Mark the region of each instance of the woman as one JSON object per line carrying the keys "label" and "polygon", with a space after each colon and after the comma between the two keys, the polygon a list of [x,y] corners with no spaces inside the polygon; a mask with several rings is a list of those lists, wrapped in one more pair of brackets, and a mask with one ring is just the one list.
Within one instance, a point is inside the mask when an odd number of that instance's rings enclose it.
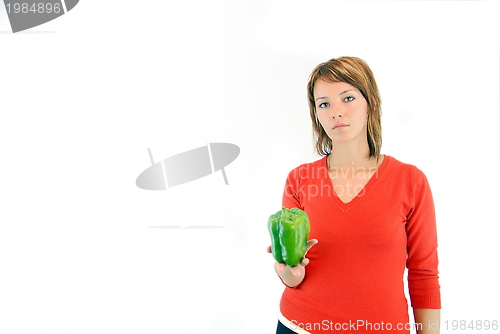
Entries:
{"label": "woman", "polygon": [[308,82],[308,98],[317,151],[323,157],[315,162],[303,164],[292,170],[287,177],[282,205],[287,208],[297,207],[305,211],[310,218],[311,230],[307,256],[294,268],[275,262],[275,270],[285,286],[281,301],[277,333],[410,333],[410,323],[408,317],[408,304],[404,294],[403,276],[406,266],[410,299],[418,334],[439,333],[440,301],[440,287],[438,279],[437,237],[433,199],[426,177],[418,168],[381,153],[381,101],[373,73],[363,60],[353,57],[340,57],[318,65],[313,71]]}

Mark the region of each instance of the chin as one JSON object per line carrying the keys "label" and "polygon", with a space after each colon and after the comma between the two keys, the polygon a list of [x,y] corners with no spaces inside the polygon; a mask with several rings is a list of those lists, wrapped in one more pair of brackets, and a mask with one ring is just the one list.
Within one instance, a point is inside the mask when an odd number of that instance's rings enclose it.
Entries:
{"label": "chin", "polygon": [[329,137],[332,141],[332,143],[344,143],[348,142],[353,141],[354,138],[351,137],[353,136],[341,135],[336,134],[338,135],[329,136]]}

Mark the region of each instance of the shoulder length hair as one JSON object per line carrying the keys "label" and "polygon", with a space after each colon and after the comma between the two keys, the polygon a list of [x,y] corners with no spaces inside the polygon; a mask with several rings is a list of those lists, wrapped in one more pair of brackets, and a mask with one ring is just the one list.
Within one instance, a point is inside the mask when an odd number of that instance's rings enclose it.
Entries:
{"label": "shoulder length hair", "polygon": [[315,148],[318,154],[322,156],[331,154],[333,148],[332,142],[321,125],[316,114],[316,108],[314,98],[314,87],[317,80],[320,79],[330,82],[345,82],[357,88],[366,100],[368,105],[368,112],[367,135],[369,150],[369,159],[379,156],[382,142],[381,131],[381,101],[379,91],[373,74],[366,62],[361,59],[354,57],[342,57],[338,58],[333,58],[315,67],[311,74],[307,85],[308,99],[315,143]]}

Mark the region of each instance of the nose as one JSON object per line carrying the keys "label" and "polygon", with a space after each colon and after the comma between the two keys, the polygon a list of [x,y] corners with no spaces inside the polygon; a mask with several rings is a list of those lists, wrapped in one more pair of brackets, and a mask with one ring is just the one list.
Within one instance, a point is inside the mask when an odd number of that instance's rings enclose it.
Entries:
{"label": "nose", "polygon": [[343,113],[342,106],[341,104],[334,104],[336,105],[332,105],[332,117],[335,118],[341,118]]}

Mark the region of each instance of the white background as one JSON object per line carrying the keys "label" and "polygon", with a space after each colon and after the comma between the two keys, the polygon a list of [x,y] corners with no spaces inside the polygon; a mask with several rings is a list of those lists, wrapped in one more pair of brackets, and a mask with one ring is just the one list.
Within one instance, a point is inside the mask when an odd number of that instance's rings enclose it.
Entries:
{"label": "white background", "polygon": [[[273,259],[264,251],[270,241],[266,228],[267,217],[279,209],[286,174],[299,164],[319,159],[313,150],[305,87],[311,70],[320,62],[346,54],[366,59],[377,79],[383,100],[383,153],[419,167],[427,175],[433,191],[437,213],[442,297],[442,323],[448,320],[450,334],[452,320],[499,320],[498,228],[500,195],[499,134],[499,28],[496,1],[152,1],[81,1],[68,15],[22,33],[12,34],[3,6],[0,16],[0,333],[274,333],[282,285],[272,269]],[[221,172],[166,191],[147,191],[135,187],[136,177],[150,165],[147,147],[157,161],[209,142],[230,142],[242,148],[239,158],[225,168],[230,186],[225,186]],[[223,225],[220,229],[180,229],[152,228],[169,225]]]}

